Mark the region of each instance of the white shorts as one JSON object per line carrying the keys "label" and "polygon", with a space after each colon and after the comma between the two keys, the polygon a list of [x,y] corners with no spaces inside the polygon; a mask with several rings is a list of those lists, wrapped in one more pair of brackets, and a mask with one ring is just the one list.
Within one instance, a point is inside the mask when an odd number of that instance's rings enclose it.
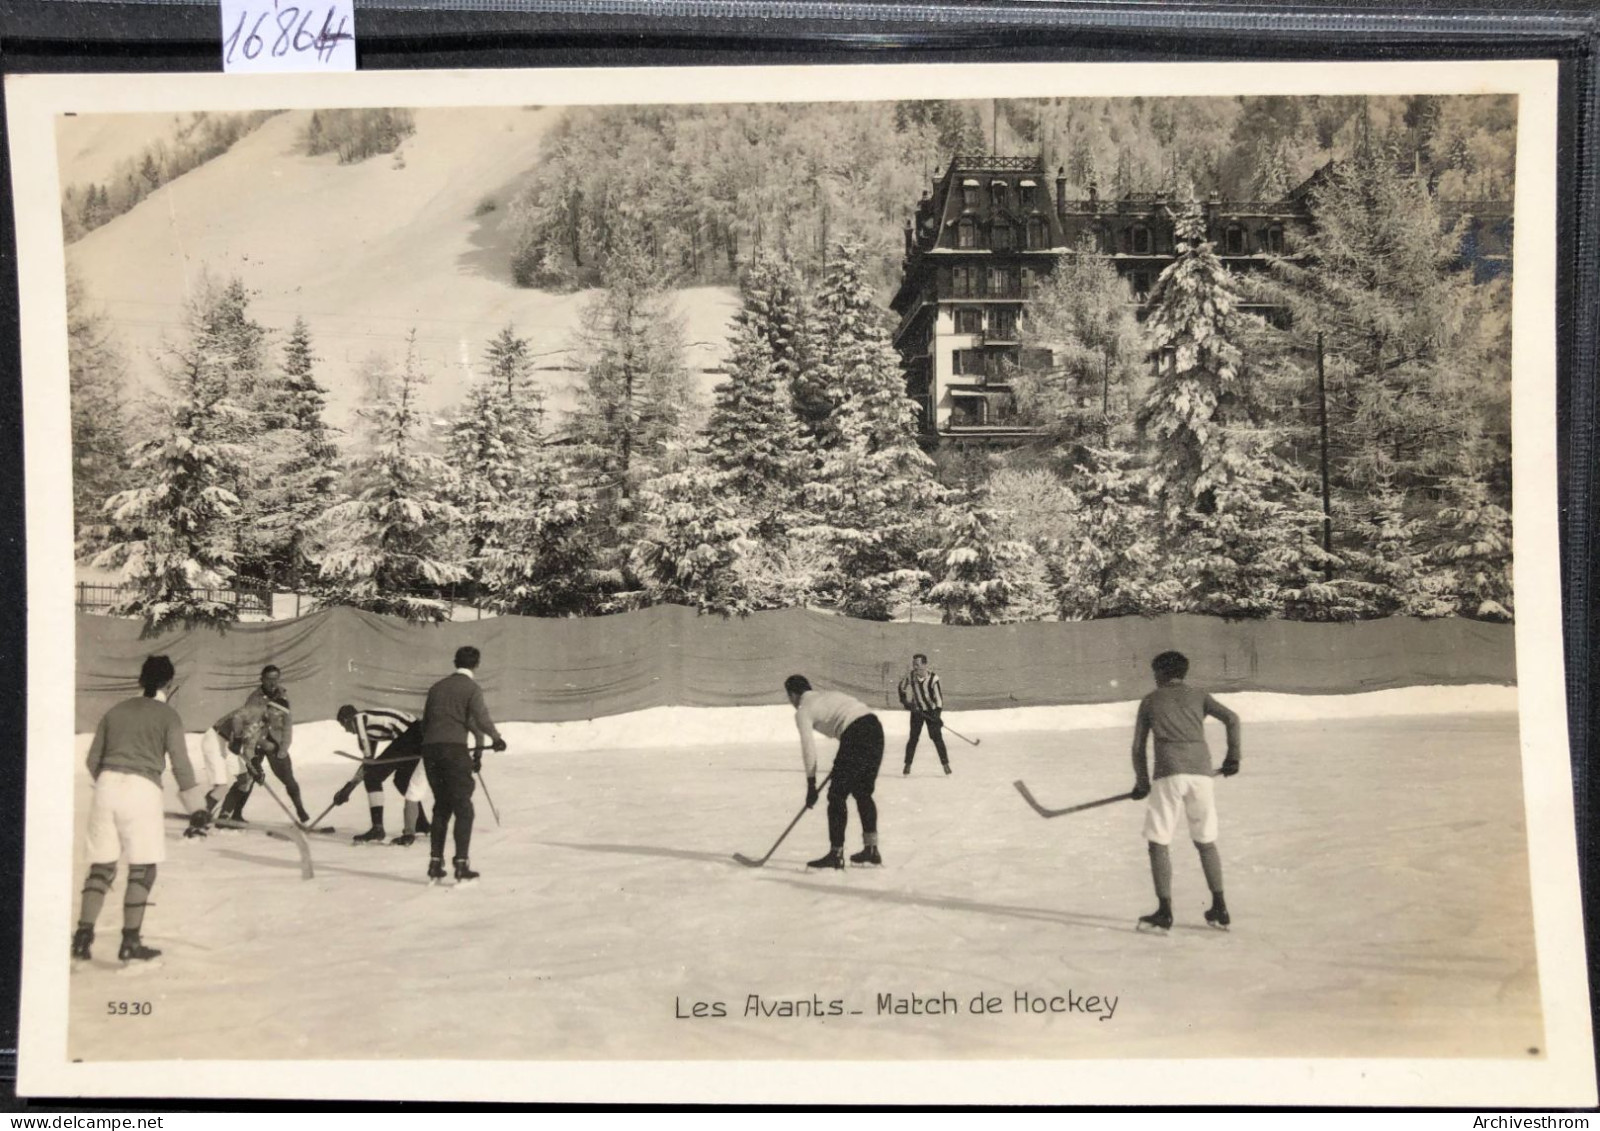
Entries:
{"label": "white shorts", "polygon": [[214,728],[206,731],[202,737],[201,744],[203,757],[207,770],[211,787],[229,785],[246,770],[243,759],[230,751],[226,742]]}
{"label": "white shorts", "polygon": [[426,774],[420,762],[413,773],[403,797],[406,802],[425,803],[431,797]]}
{"label": "white shorts", "polygon": [[165,860],[163,796],[161,786],[139,775],[106,769],[100,774],[95,784],[86,837],[86,857],[90,864],[114,864],[125,855],[130,864],[157,864]]}
{"label": "white shorts", "polygon": [[1217,840],[1218,826],[1214,792],[1214,780],[1211,775],[1177,774],[1156,779],[1152,785],[1143,831],[1146,840],[1154,844],[1169,845],[1177,829],[1180,807],[1187,817],[1190,839],[1198,844],[1208,844]]}

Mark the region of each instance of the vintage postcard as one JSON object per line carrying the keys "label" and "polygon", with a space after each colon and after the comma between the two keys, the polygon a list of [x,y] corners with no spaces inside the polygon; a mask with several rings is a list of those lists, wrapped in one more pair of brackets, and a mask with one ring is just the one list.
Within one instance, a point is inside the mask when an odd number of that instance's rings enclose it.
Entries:
{"label": "vintage postcard", "polygon": [[885,66],[253,76],[23,76],[5,87],[20,248],[27,475],[30,685],[21,1090],[25,1095],[549,1101],[1578,1106],[1596,1102],[1560,646],[1555,494],[1555,63]]}

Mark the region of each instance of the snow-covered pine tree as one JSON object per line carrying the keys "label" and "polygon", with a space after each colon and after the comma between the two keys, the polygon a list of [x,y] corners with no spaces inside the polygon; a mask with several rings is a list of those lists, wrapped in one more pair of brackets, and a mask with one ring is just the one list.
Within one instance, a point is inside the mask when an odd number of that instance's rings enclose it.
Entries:
{"label": "snow-covered pine tree", "polygon": [[1493,500],[1482,470],[1471,465],[1445,481],[1443,502],[1432,535],[1432,558],[1445,567],[1459,614],[1477,619],[1507,621],[1514,616],[1512,541],[1512,515]]}
{"label": "snow-covered pine tree", "polygon": [[107,499],[105,546],[91,561],[97,568],[119,568],[121,583],[135,591],[112,609],[112,614],[143,617],[148,632],[170,625],[223,624],[237,620],[237,604],[218,592],[234,581],[240,502],[233,487],[244,478],[248,451],[238,438],[245,433],[248,408],[234,398],[238,389],[236,344],[227,340],[239,291],[207,286],[185,313],[187,339],[172,348],[161,364],[168,388],[167,408],[156,434],[130,448],[129,482],[135,484]]}
{"label": "snow-covered pine tree", "polygon": [[1084,620],[1127,615],[1152,615],[1177,609],[1182,603],[1181,585],[1163,573],[1160,564],[1160,526],[1139,472],[1132,465],[1132,454],[1122,449],[1090,449],[1085,460],[1069,471],[1066,487],[1076,499],[1074,527],[1046,559],[1046,577],[1053,592],[1057,615],[1063,620]]}
{"label": "snow-covered pine tree", "polygon": [[851,393],[874,374],[890,370],[899,373],[899,360],[889,340],[885,310],[877,300],[867,274],[865,246],[857,240],[846,240],[832,247],[826,271],[807,318],[806,346],[794,391],[796,408],[806,432],[822,450],[836,446],[844,440],[836,417]]}
{"label": "snow-covered pine tree", "polygon": [[994,516],[978,506],[969,505],[955,508],[954,521],[949,528],[944,546],[927,554],[938,576],[926,599],[943,610],[943,623],[953,625],[981,625],[1003,623],[1017,619],[1014,608],[1030,550],[1026,543],[999,537]]}
{"label": "snow-covered pine tree", "polygon": [[1407,512],[1405,495],[1390,484],[1382,483],[1365,497],[1359,510],[1350,502],[1335,503],[1334,522],[1347,533],[1331,585],[1342,594],[1350,612],[1331,619],[1353,619],[1394,615],[1433,617],[1451,615],[1455,610],[1446,573],[1433,567],[1426,559],[1423,549],[1426,540],[1421,519]]}
{"label": "snow-covered pine tree", "polygon": [[450,602],[444,588],[465,579],[460,510],[448,501],[452,476],[446,463],[424,450],[427,421],[419,395],[427,379],[417,354],[415,329],[409,336],[402,370],[381,384],[370,406],[356,410],[364,425],[365,448],[351,463],[356,495],[331,507],[314,523],[318,544],[311,554],[320,571],[313,593],[321,605],[345,605],[420,622],[444,621],[450,617]]}
{"label": "snow-covered pine tree", "polygon": [[[904,376],[881,322],[864,310],[850,318],[850,340],[822,352],[830,376],[827,386],[842,395],[837,409],[828,419],[828,439],[817,476],[806,491],[814,519],[803,535],[830,547],[833,559],[822,580],[823,593],[833,597],[846,615],[875,620],[891,619],[897,605],[925,588],[929,575],[918,565],[921,553],[935,543],[943,490],[935,479],[933,462],[919,447],[916,437],[916,405],[905,394]],[[859,251],[843,246],[834,253],[838,278],[850,278],[860,273],[843,266]]]}
{"label": "snow-covered pine tree", "polygon": [[77,554],[88,554],[103,548],[107,530],[103,505],[108,498],[127,486],[127,457],[130,435],[124,396],[126,366],[104,314],[92,306],[79,277],[69,272],[67,280],[67,327],[72,449],[72,484]]}
{"label": "snow-covered pine tree", "polygon": [[744,566],[748,550],[751,521],[742,511],[731,488],[735,473],[716,469],[700,454],[676,444],[668,452],[660,473],[643,483],[640,492],[641,531],[633,551],[633,572],[645,581],[648,602],[678,604],[725,615],[750,612],[754,605]]}
{"label": "snow-covered pine tree", "polygon": [[486,539],[478,553],[477,575],[485,608],[501,614],[550,617],[586,615],[600,610],[602,603],[595,574],[596,558],[589,531],[590,516],[566,465],[548,446],[531,452],[521,475],[499,506],[486,510]]}
{"label": "snow-covered pine tree", "polygon": [[252,438],[252,489],[249,495],[254,516],[245,543],[255,549],[263,579],[272,585],[298,588],[314,571],[306,552],[307,526],[336,500],[341,458],[323,416],[327,394],[314,375],[317,361],[308,324],[297,317],[284,348],[281,371],[270,375],[258,385],[255,416],[260,430]]}
{"label": "snow-covered pine tree", "polygon": [[1142,393],[1147,351],[1136,320],[1128,284],[1105,257],[1097,253],[1092,238],[1061,258],[1028,307],[1023,332],[1027,347],[1050,350],[1051,362],[1049,369],[1021,368],[1012,379],[1022,417],[1045,427],[1054,445],[1065,446],[1070,460],[1077,448],[1109,445],[1114,435],[1123,438]]}
{"label": "snow-covered pine tree", "polygon": [[507,325],[489,344],[485,352],[483,371],[452,420],[449,441],[450,461],[455,474],[453,500],[465,517],[468,554],[475,559],[494,540],[495,528],[507,518],[510,500],[520,492],[525,479],[534,472],[540,458],[544,409],[543,393],[533,382],[530,344]]}

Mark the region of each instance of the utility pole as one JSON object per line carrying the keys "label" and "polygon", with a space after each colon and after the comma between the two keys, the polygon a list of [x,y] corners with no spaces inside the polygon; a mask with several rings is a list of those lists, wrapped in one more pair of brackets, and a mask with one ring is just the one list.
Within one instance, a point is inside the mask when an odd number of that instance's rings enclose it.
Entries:
{"label": "utility pole", "polygon": [[1331,559],[1331,535],[1332,531],[1329,464],[1329,440],[1327,400],[1324,361],[1324,336],[1320,330],[1317,335],[1316,366],[1320,424],[1320,462],[1323,520],[1323,549],[1330,559],[1324,563],[1325,579],[1331,583],[1333,571]]}

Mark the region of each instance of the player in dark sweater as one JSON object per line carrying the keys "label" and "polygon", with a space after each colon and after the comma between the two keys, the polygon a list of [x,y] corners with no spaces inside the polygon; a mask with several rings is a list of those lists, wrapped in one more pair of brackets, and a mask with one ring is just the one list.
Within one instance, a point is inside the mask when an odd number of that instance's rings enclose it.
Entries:
{"label": "player in dark sweater", "polygon": [[474,816],[474,775],[479,768],[481,749],[469,754],[467,736],[491,736],[496,753],[508,748],[490,717],[474,673],[480,662],[479,649],[468,646],[458,649],[454,658],[456,672],[431,686],[424,709],[422,754],[425,772],[435,800],[430,836],[431,850],[428,877],[435,884],[444,878],[443,854],[451,820],[455,821],[453,871],[458,884],[476,880],[479,874],[470,868],[469,855]]}
{"label": "player in dark sweater", "polygon": [[[1155,657],[1151,664],[1157,687],[1140,702],[1132,751],[1136,782],[1132,795],[1135,800],[1150,798],[1144,828],[1158,905],[1157,911],[1139,918],[1140,929],[1169,930],[1172,924],[1170,842],[1176,830],[1180,808],[1186,817],[1190,835],[1197,848],[1214,904],[1205,914],[1206,923],[1224,930],[1231,921],[1224,897],[1221,857],[1215,842],[1217,837],[1213,768],[1204,733],[1205,716],[1221,719],[1227,730],[1227,754],[1219,772],[1227,777],[1237,773],[1240,766],[1240,725],[1238,716],[1206,693],[1183,683],[1190,663],[1182,654],[1171,650]],[[1147,769],[1146,745],[1154,736],[1154,775]]]}

